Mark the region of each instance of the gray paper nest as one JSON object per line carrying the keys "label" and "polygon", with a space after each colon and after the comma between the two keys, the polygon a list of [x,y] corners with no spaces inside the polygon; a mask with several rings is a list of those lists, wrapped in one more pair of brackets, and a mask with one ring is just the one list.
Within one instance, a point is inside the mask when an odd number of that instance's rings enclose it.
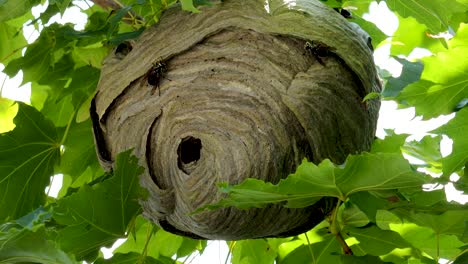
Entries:
{"label": "gray paper nest", "polygon": [[[196,238],[233,240],[238,239],[295,235],[312,227],[323,219],[322,203],[299,209],[284,208],[279,205],[244,210],[226,208],[194,215],[188,215],[201,206],[219,201],[224,195],[218,191],[217,182],[237,184],[250,177],[276,183],[295,170],[304,158],[317,163],[326,158],[341,164],[348,154],[368,150],[374,137],[379,104],[379,100],[361,101],[369,92],[380,92],[380,85],[375,68],[367,34],[333,10],[314,0],[302,1],[241,1],[229,0],[204,8],[197,14],[181,11],[179,7],[171,8],[164,13],[158,24],[145,32],[125,57],[116,50],[105,60],[97,93],[92,103],[91,109],[98,155],[104,168],[111,169],[117,154],[132,147],[145,170],[140,182],[149,192],[148,200],[141,202],[146,216],[168,231]],[[150,72],[163,63],[167,70],[156,76],[157,85],[149,85]],[[307,45],[320,45],[330,52],[316,56]]]}

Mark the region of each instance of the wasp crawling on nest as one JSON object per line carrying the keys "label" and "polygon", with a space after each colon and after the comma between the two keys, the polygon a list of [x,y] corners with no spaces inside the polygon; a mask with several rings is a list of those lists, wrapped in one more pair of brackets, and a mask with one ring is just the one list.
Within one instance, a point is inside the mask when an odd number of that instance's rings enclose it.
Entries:
{"label": "wasp crawling on nest", "polygon": [[333,48],[321,43],[306,42],[304,47],[307,52],[311,55],[315,57],[318,62],[323,66],[325,66],[324,58],[331,56],[333,53]]}
{"label": "wasp crawling on nest", "polygon": [[150,70],[147,73],[144,79],[143,79],[148,85],[152,86],[151,96],[152,95],[154,94],[155,89],[159,89],[158,90],[159,97],[161,94],[160,88],[159,86],[160,82],[167,70],[167,65],[163,62],[159,61],[155,63],[154,63]]}

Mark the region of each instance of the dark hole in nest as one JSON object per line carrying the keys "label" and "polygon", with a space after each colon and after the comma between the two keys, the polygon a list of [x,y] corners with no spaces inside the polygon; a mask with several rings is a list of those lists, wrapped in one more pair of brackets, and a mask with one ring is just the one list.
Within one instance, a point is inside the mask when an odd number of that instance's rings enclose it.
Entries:
{"label": "dark hole in nest", "polygon": [[115,50],[115,54],[119,59],[123,59],[126,55],[128,55],[133,48],[131,43],[127,41],[120,43]]}
{"label": "dark hole in nest", "polygon": [[191,137],[193,136],[190,136],[183,138],[177,149],[178,159],[178,167],[185,172],[184,165],[193,162],[198,161],[200,158],[200,152],[202,147],[201,140],[197,138]]}

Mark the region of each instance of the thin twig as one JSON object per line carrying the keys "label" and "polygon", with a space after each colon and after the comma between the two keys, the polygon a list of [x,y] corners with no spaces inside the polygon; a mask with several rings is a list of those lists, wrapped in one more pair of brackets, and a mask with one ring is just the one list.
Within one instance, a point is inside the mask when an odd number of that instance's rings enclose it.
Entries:
{"label": "thin twig", "polygon": [[336,235],[336,238],[340,244],[342,248],[345,255],[353,255],[353,253],[351,249],[347,244],[343,238],[340,232],[339,231]]}
{"label": "thin twig", "polygon": [[109,10],[116,10],[122,8],[122,5],[116,1],[114,0],[91,0],[93,3],[97,5],[102,7],[104,9]]}

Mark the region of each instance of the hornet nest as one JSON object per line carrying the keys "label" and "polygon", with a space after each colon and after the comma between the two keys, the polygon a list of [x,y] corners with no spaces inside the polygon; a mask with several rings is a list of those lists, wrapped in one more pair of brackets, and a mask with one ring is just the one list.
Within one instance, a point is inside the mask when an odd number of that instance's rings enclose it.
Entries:
{"label": "hornet nest", "polygon": [[290,236],[306,231],[321,221],[324,216],[324,200],[305,208],[290,209],[277,204],[266,207],[243,210],[232,207],[190,215],[198,207],[219,201],[225,195],[218,192],[217,183],[237,184],[250,177],[276,183],[295,170],[304,158],[317,163],[326,158],[341,164],[348,154],[368,150],[374,137],[380,101],[376,100],[362,101],[368,93],[381,91],[373,59],[369,36],[357,26],[317,0],[300,1],[228,0],[209,6],[202,7],[199,14],[184,12],[177,7],[166,10],[157,25],[149,29],[131,46],[117,48],[104,62],[97,92],[91,107],[95,138],[100,162],[105,169],[112,169],[117,154],[132,147],[145,171],[140,180],[141,185],[149,191],[148,199],[141,202],[146,216],[167,231],[195,238],[234,240],[250,238]]}

